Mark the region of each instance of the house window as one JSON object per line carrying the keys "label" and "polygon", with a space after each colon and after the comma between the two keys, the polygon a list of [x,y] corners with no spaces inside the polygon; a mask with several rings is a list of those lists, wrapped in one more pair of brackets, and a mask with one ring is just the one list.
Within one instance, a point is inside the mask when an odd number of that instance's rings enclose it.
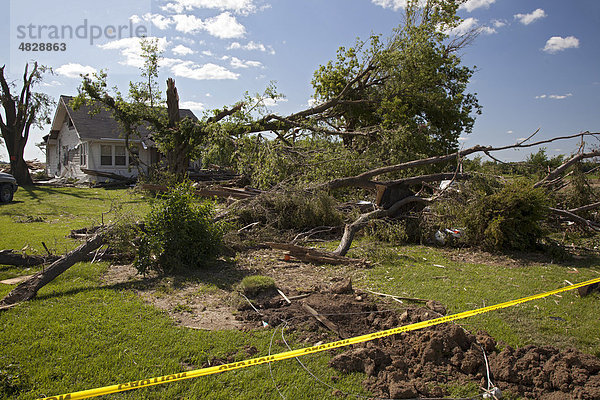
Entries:
{"label": "house window", "polygon": [[80,165],[87,165],[87,154],[88,152],[87,143],[82,143],[79,148],[80,154]]}
{"label": "house window", "polygon": [[125,166],[126,164],[126,150],[125,146],[115,146],[115,165],[118,166]]}
{"label": "house window", "polygon": [[104,166],[112,166],[112,146],[110,145],[101,145],[101,165]]}
{"label": "house window", "polygon": [[67,124],[67,125],[69,129],[74,129],[74,125],[72,120],[71,118],[67,116],[67,122],[66,120]]}

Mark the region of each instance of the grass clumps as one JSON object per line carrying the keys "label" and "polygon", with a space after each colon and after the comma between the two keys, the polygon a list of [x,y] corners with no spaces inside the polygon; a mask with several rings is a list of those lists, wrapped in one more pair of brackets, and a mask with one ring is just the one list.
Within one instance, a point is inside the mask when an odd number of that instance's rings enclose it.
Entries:
{"label": "grass clumps", "polygon": [[220,253],[225,227],[223,223],[213,221],[214,205],[210,202],[196,202],[194,195],[193,188],[190,182],[183,182],[169,192],[160,196],[153,205],[145,220],[145,228],[138,242],[137,254],[134,265],[140,273],[144,274],[152,270],[162,273],[182,272],[186,270],[203,267]]}
{"label": "grass clumps", "polygon": [[271,278],[266,276],[258,275],[254,275],[252,276],[248,276],[243,279],[240,284],[240,289],[246,296],[251,297],[257,296],[258,294],[274,290],[276,289],[275,281]]}

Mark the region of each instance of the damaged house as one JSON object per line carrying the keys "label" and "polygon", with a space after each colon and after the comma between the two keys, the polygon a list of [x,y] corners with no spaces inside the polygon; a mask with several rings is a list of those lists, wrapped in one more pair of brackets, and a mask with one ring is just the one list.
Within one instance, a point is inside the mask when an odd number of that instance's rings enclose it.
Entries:
{"label": "damaged house", "polygon": [[[148,167],[159,162],[162,158],[151,137],[151,132],[144,128],[139,129],[139,137],[133,137],[129,139],[130,147],[139,157],[140,165],[136,165],[135,160],[130,155],[126,148],[123,129],[112,116],[112,112],[102,107],[98,107],[98,113],[89,113],[97,108],[86,105],[74,110],[70,105],[72,96],[60,96],[51,127],[51,132],[42,139],[46,149],[46,171],[48,176],[75,179],[81,182],[92,182],[103,181],[107,179],[101,174],[114,174],[126,177],[137,177],[139,170],[147,172]],[[189,110],[181,108],[180,113],[182,118],[188,117],[196,119],[195,115]]]}

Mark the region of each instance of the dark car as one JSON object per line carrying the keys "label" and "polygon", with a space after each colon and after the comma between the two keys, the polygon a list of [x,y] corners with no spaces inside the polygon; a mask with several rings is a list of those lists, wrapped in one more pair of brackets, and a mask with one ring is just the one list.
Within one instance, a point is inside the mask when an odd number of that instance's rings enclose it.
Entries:
{"label": "dark car", "polygon": [[16,192],[18,186],[17,185],[16,180],[11,174],[5,173],[0,172],[0,203],[8,203],[12,201],[14,193]]}

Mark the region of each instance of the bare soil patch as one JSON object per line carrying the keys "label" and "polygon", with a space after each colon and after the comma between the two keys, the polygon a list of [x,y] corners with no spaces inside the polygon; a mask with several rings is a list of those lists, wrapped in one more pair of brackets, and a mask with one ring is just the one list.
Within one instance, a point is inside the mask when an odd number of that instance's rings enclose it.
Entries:
{"label": "bare soil patch", "polygon": [[[235,271],[222,267],[205,272],[211,279],[190,278],[182,279],[137,276],[133,268],[126,266],[113,266],[104,277],[107,284],[132,289],[148,302],[169,313],[178,324],[198,329],[260,329],[266,324],[272,327],[281,327],[295,341],[312,345],[382,330],[439,317],[445,310],[438,304],[429,304],[430,308],[412,307],[401,309],[368,293],[352,289],[346,277],[360,276],[361,270],[317,266],[285,261],[281,252],[270,250],[258,250],[241,254],[236,260]],[[500,390],[531,399],[600,399],[600,359],[574,350],[561,351],[552,347],[527,346],[519,349],[508,347],[500,349],[494,339],[484,332],[472,334],[456,324],[444,324],[422,330],[404,333],[350,347],[342,352],[333,350],[330,365],[342,373],[363,372],[368,376],[363,383],[374,395],[383,398],[448,397],[452,385],[471,383],[487,389],[489,378]],[[293,299],[290,305],[276,290],[261,294],[251,300],[254,308],[234,290],[242,275],[261,274],[271,276],[287,297]],[[306,305],[328,321],[325,325],[308,312]],[[229,359],[212,359],[210,365],[229,362]],[[257,350],[249,347],[247,351],[250,358]],[[335,387],[336,376],[328,378]],[[489,376],[486,367],[486,355],[489,365]]]}

